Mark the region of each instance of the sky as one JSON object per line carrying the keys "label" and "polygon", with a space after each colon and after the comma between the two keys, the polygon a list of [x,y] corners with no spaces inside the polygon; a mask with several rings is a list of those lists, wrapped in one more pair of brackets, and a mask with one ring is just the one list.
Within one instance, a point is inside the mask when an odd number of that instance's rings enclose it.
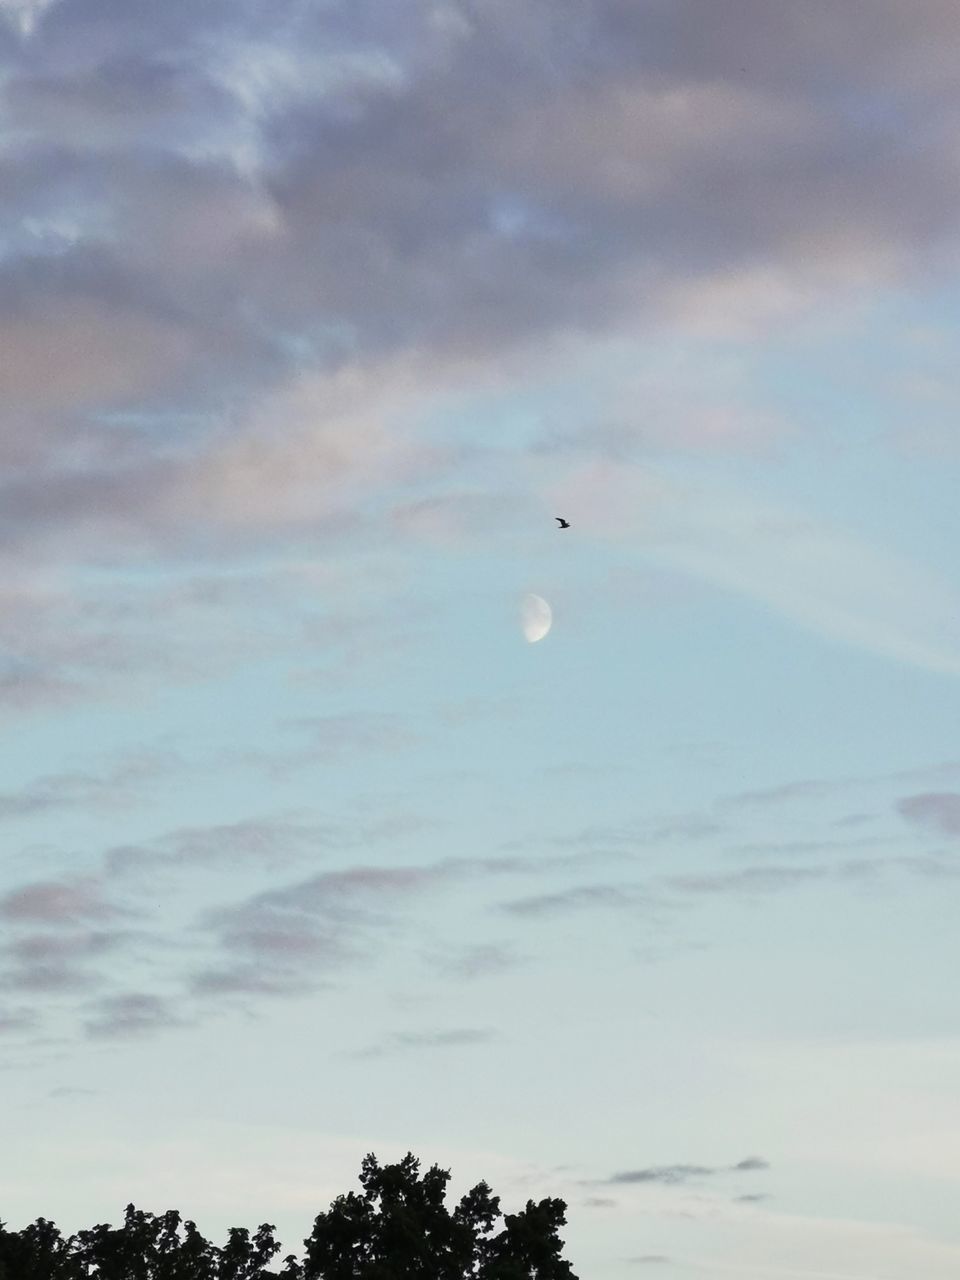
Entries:
{"label": "sky", "polygon": [[[69,1232],[141,1208],[178,1208],[209,1236],[270,1220],[295,1251],[320,1209],[354,1185],[365,1152],[450,1167],[455,1191],[486,1178],[509,1210],[551,1194],[567,1200],[566,1255],[583,1279],[946,1280],[960,1269],[958,914],[960,907],[960,536],[957,341],[960,332],[960,7],[952,0],[83,0],[0,0],[0,707],[4,747],[0,786],[0,1216],[16,1228],[43,1214]],[[531,592],[550,602],[554,625],[537,644],[524,640],[520,610]]]}

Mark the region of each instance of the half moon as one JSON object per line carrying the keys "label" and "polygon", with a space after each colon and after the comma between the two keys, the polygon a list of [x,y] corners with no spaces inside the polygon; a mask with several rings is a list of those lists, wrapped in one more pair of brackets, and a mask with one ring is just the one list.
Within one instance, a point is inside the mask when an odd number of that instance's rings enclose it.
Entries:
{"label": "half moon", "polygon": [[528,594],[523,599],[520,611],[522,633],[527,642],[534,643],[544,638],[551,629],[552,621],[552,613],[549,603],[537,594]]}

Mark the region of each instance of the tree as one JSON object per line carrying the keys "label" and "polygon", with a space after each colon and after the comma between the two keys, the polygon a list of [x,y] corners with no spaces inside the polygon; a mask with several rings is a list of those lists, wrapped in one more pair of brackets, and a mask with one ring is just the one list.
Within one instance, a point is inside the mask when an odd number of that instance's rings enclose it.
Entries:
{"label": "tree", "polygon": [[560,1257],[563,1244],[556,1232],[565,1224],[565,1204],[561,1199],[548,1199],[536,1203],[529,1199],[524,1210],[514,1215],[505,1215],[505,1229],[487,1245],[484,1262],[479,1272],[484,1280],[576,1280],[569,1262]]}
{"label": "tree", "polygon": [[0,1221],[0,1280],[82,1280],[87,1273],[72,1252],[72,1240],[63,1238],[55,1225],[42,1217],[19,1232],[9,1232]]}
{"label": "tree", "polygon": [[568,1263],[560,1257],[563,1243],[557,1233],[565,1221],[565,1203],[560,1200],[529,1201],[522,1213],[506,1216],[502,1232],[491,1234],[500,1215],[499,1200],[482,1181],[464,1196],[451,1214],[444,1204],[450,1173],[434,1165],[421,1178],[419,1161],[410,1152],[399,1163],[381,1166],[373,1154],[364,1158],[360,1179],[363,1192],[338,1196],[328,1212],[317,1216],[312,1233],[304,1242],[306,1252],[302,1272],[303,1280],[467,1280],[576,1280]]}
{"label": "tree", "polygon": [[64,1239],[54,1224],[42,1218],[19,1232],[9,1232],[0,1222],[0,1280],[267,1280],[278,1276],[285,1280],[577,1280],[561,1255],[563,1244],[557,1233],[566,1220],[563,1200],[528,1201],[523,1211],[503,1218],[497,1198],[483,1181],[465,1194],[451,1212],[445,1202],[450,1173],[434,1165],[421,1175],[419,1161],[409,1152],[400,1162],[381,1165],[373,1154],[364,1157],[360,1175],[361,1191],[341,1195],[316,1218],[301,1261],[289,1254],[279,1272],[269,1269],[279,1249],[272,1224],[262,1224],[252,1236],[246,1228],[231,1228],[225,1246],[215,1247],[173,1209],[157,1217],[128,1204],[121,1227],[100,1224]]}
{"label": "tree", "polygon": [[217,1280],[263,1280],[276,1274],[265,1270],[281,1246],[274,1240],[275,1227],[271,1224],[261,1224],[251,1241],[249,1231],[244,1228],[231,1228],[227,1245],[220,1252]]}
{"label": "tree", "polygon": [[178,1212],[171,1209],[159,1217],[128,1204],[123,1225],[115,1229],[104,1223],[78,1233],[74,1240],[76,1255],[87,1269],[80,1274],[102,1280],[219,1280],[219,1261],[223,1252],[204,1239],[192,1221],[183,1222]]}

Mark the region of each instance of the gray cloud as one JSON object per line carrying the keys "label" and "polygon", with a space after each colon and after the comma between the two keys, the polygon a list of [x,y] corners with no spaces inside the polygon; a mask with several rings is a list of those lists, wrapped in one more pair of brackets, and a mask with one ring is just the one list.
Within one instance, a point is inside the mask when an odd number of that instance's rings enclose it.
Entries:
{"label": "gray cloud", "polygon": [[[789,8],[739,0],[719,10],[699,1],[601,0],[405,6],[402,25],[383,2],[333,3],[318,15],[301,5],[165,6],[162,20],[143,3],[77,0],[48,8],[28,41],[8,38],[4,104],[11,122],[0,208],[20,231],[0,277],[0,337],[10,358],[0,384],[8,414],[3,449],[18,461],[4,483],[2,538],[43,540],[59,530],[99,545],[120,527],[168,550],[193,540],[236,547],[245,528],[288,530],[347,517],[329,476],[342,477],[343,451],[305,449],[265,421],[252,426],[234,412],[306,367],[329,371],[351,364],[376,387],[401,353],[419,353],[433,380],[559,331],[596,332],[680,304],[717,278],[767,271],[831,293],[846,280],[883,279],[939,260],[953,238],[959,182],[951,158],[955,87],[944,57],[960,34],[954,6],[931,0],[908,32],[894,0],[817,7],[801,24]],[[175,444],[134,427],[103,430],[105,412],[195,420]],[[272,510],[234,502],[252,468],[267,459]],[[346,471],[370,480],[383,440],[361,438]],[[306,457],[315,504],[290,500]]]}
{"label": "gray cloud", "polygon": [[475,979],[502,973],[515,967],[523,961],[509,948],[498,944],[478,944],[457,949],[452,949],[446,952],[429,954],[424,959],[442,976],[457,979]]}
{"label": "gray cloud", "polygon": [[901,816],[909,822],[947,836],[960,835],[960,793],[952,792],[931,792],[906,797],[897,802],[897,809]]}
{"label": "gray cloud", "polygon": [[[265,999],[295,996],[325,989],[335,974],[381,955],[384,945],[408,932],[409,917],[435,893],[465,883],[546,874],[570,863],[568,857],[535,859],[512,855],[470,859],[443,859],[418,865],[343,865],[280,884],[205,913],[174,942],[157,907],[157,884],[191,893],[191,872],[245,868],[275,870],[322,851],[343,851],[411,829],[409,818],[391,815],[360,826],[314,823],[287,816],[176,830],[142,845],[107,849],[99,874],[42,881],[12,889],[0,898],[0,917],[16,927],[0,953],[0,987],[52,998],[64,993],[104,991],[103,999],[91,1006],[84,1028],[92,1036],[158,1031],[192,1017]],[[497,944],[461,945],[438,938],[420,953],[439,975],[464,980],[502,971],[518,961],[508,947]],[[175,1013],[165,998],[119,998],[107,993],[118,955],[126,966],[144,962],[186,1001]],[[127,920],[148,921],[148,926],[126,927]]]}
{"label": "gray cloud", "polygon": [[364,1049],[356,1051],[352,1056],[360,1058],[382,1057],[396,1052],[423,1049],[440,1049],[485,1044],[497,1039],[496,1033],[488,1029],[463,1028],[413,1032],[396,1032],[386,1037],[381,1041]]}
{"label": "gray cloud", "polygon": [[12,1009],[0,1007],[0,1035],[33,1030],[38,1024],[37,1014],[29,1009]]}
{"label": "gray cloud", "polygon": [[15,889],[0,897],[0,917],[12,922],[32,924],[37,923],[53,926],[70,925],[108,919],[117,914],[119,910],[105,899],[102,887],[96,879],[89,877],[38,882]]}
{"label": "gray cloud", "polygon": [[830,873],[829,869],[819,866],[796,866],[778,867],[752,866],[730,873],[708,874],[690,874],[670,877],[665,882],[668,887],[686,894],[746,894],[780,892],[822,879]]}
{"label": "gray cloud", "polygon": [[674,1185],[705,1177],[713,1176],[718,1170],[709,1167],[694,1165],[680,1164],[676,1165],[652,1167],[644,1169],[623,1171],[614,1174],[607,1180],[611,1185],[657,1183],[665,1185]]}
{"label": "gray cloud", "polygon": [[770,1168],[769,1162],[760,1157],[752,1156],[744,1159],[733,1166],[733,1171],[738,1172],[743,1172],[764,1171]]}
{"label": "gray cloud", "polygon": [[176,1013],[169,1001],[155,994],[135,992],[102,998],[94,1005],[90,1016],[85,1023],[85,1032],[92,1039],[106,1039],[136,1036],[185,1025],[184,1019]]}
{"label": "gray cloud", "polygon": [[683,814],[614,827],[602,824],[585,827],[576,832],[556,838],[557,845],[578,847],[594,853],[598,850],[622,850],[624,856],[647,850],[653,845],[677,840],[696,841],[718,835],[724,828],[711,818],[696,814]]}
{"label": "gray cloud", "polygon": [[500,909],[508,914],[529,917],[551,916],[556,914],[595,908],[629,908],[644,904],[645,898],[642,890],[632,886],[598,884],[574,887],[554,893],[533,895],[502,903]]}
{"label": "gray cloud", "polygon": [[849,785],[850,779],[810,779],[791,782],[772,787],[743,792],[727,797],[722,802],[722,807],[731,808],[755,808],[772,807],[792,802],[796,800],[803,801],[828,795]]}
{"label": "gray cloud", "polygon": [[612,1185],[657,1184],[670,1186],[731,1173],[757,1172],[769,1169],[769,1164],[761,1158],[752,1156],[729,1166],[708,1166],[685,1164],[678,1164],[623,1171],[614,1174],[604,1181]]}
{"label": "gray cloud", "polygon": [[0,977],[0,984],[11,990],[31,993],[36,996],[68,994],[91,990],[104,985],[104,978],[94,971],[72,963],[51,961],[46,963],[27,963],[13,967]]}
{"label": "gray cloud", "polygon": [[132,752],[122,763],[99,775],[81,770],[37,777],[20,789],[0,793],[0,820],[22,818],[63,809],[78,808],[85,809],[119,807],[130,803],[146,786],[177,768],[181,762],[170,753],[152,752]]}
{"label": "gray cloud", "polygon": [[[960,765],[955,761],[945,761],[938,764],[880,774],[866,774],[796,780],[765,788],[741,792],[723,798],[719,803],[719,808],[745,809],[770,807],[793,802],[828,797],[859,789],[876,787],[881,784],[918,783],[953,780],[960,776]],[[844,821],[862,821],[862,815],[849,815]]]}
{"label": "gray cloud", "polygon": [[237,964],[230,966],[200,970],[189,976],[189,987],[192,993],[199,997],[288,997],[316,991],[322,984],[309,981],[295,971],[285,971],[275,965],[270,972],[265,972],[258,964]]}
{"label": "gray cloud", "polygon": [[119,952],[129,959],[157,940],[141,932],[88,927],[86,922],[68,915],[65,919],[47,917],[20,922],[45,926],[45,932],[16,933],[0,952],[8,967],[0,973],[0,986],[37,995],[78,992],[104,986],[107,981],[107,971],[101,963]]}
{"label": "gray cloud", "polygon": [[0,670],[0,709],[20,712],[68,705],[77,700],[81,692],[79,684],[59,674],[36,664],[16,660],[7,670]]}
{"label": "gray cloud", "polygon": [[358,867],[320,873],[290,885],[256,894],[238,906],[213,913],[204,924],[224,961],[193,978],[211,994],[211,973],[242,978],[256,968],[263,982],[285,989],[302,982],[312,987],[324,973],[360,959],[373,938],[394,927],[394,918],[402,900],[425,890],[450,874],[445,867]]}
{"label": "gray cloud", "polygon": [[384,713],[314,716],[289,721],[287,726],[306,735],[309,740],[309,747],[295,758],[298,762],[310,763],[320,760],[330,760],[354,753],[374,750],[391,752],[408,748],[416,739],[407,721],[400,716]]}
{"label": "gray cloud", "polygon": [[[460,884],[518,874],[535,874],[553,870],[550,859],[539,861],[512,856],[483,859],[447,859],[420,865],[381,866],[363,865],[330,870],[253,895],[238,904],[209,913],[200,924],[200,936],[208,940],[218,958],[191,978],[195,987],[213,995],[218,985],[225,991],[236,984],[249,990],[255,970],[263,994],[284,994],[304,986],[313,988],[331,973],[377,955],[385,940],[403,931],[405,917],[436,891]],[[479,947],[462,952],[442,950],[427,957],[449,976],[470,977],[503,966],[506,957],[499,947]]]}
{"label": "gray cloud", "polygon": [[192,868],[247,865],[278,867],[289,864],[306,855],[351,844],[357,839],[357,834],[335,824],[313,823],[286,817],[240,819],[235,822],[178,829],[150,843],[114,847],[104,854],[104,868],[109,875],[134,876],[157,871],[188,871]]}

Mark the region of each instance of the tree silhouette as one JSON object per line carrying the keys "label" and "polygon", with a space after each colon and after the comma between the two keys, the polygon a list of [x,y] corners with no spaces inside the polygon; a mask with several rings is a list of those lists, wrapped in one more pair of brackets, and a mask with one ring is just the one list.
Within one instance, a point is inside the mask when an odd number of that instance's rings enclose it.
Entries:
{"label": "tree silhouette", "polygon": [[72,1251],[72,1241],[63,1238],[55,1224],[41,1217],[19,1232],[9,1232],[0,1221],[0,1280],[80,1280],[88,1274],[80,1260]]}
{"label": "tree silhouette", "polygon": [[137,1209],[131,1204],[126,1208],[123,1226],[116,1229],[102,1224],[78,1233],[74,1240],[75,1252],[89,1270],[82,1273],[103,1280],[220,1280],[219,1261],[223,1252],[205,1240],[192,1221],[183,1222],[178,1212],[170,1210],[158,1217]]}
{"label": "tree silhouette", "polygon": [[360,1179],[364,1192],[338,1196],[328,1212],[317,1216],[311,1236],[305,1241],[306,1255],[302,1270],[303,1280],[464,1280],[464,1276],[485,1280],[574,1280],[569,1263],[560,1258],[562,1243],[556,1232],[565,1222],[565,1203],[559,1200],[529,1201],[522,1213],[506,1216],[504,1231],[491,1235],[500,1214],[499,1200],[482,1181],[464,1196],[451,1214],[444,1202],[450,1173],[434,1165],[421,1178],[418,1160],[409,1152],[398,1164],[381,1166],[373,1154],[364,1158]]}
{"label": "tree silhouette", "polygon": [[262,1224],[252,1236],[246,1228],[231,1228],[225,1246],[215,1247],[173,1209],[157,1217],[128,1204],[121,1227],[100,1224],[65,1239],[53,1223],[42,1218],[19,1232],[10,1232],[0,1222],[0,1280],[266,1280],[279,1276],[287,1280],[576,1280],[569,1263],[561,1257],[563,1243],[557,1232],[565,1224],[565,1203],[558,1199],[530,1200],[521,1212],[502,1216],[498,1198],[483,1181],[466,1193],[451,1211],[445,1203],[449,1172],[434,1165],[421,1175],[419,1160],[409,1153],[397,1163],[382,1165],[372,1153],[363,1159],[360,1177],[361,1191],[338,1196],[327,1211],[318,1215],[305,1242],[303,1259],[289,1254],[278,1273],[270,1267],[280,1249],[271,1224]]}

